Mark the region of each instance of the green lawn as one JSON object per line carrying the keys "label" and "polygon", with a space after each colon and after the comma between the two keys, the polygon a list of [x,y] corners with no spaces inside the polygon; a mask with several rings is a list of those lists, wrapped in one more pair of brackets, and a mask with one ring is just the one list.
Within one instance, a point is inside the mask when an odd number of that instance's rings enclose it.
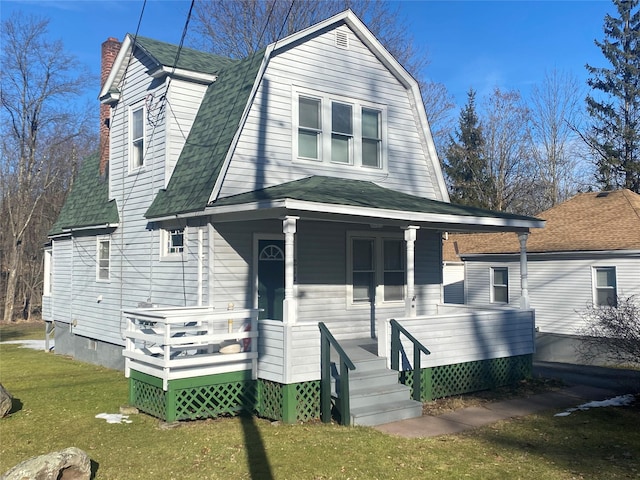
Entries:
{"label": "green lawn", "polygon": [[127,382],[122,373],[86,364],[42,351],[31,350],[12,345],[0,345],[0,381],[16,398],[14,412],[0,421],[0,474],[27,457],[72,446],[85,450],[93,461],[97,479],[324,479],[593,479],[624,479],[640,477],[640,411],[636,408],[604,408],[575,413],[567,417],[554,417],[552,412],[496,424],[465,434],[415,440],[392,437],[369,428],[349,428],[318,423],[285,425],[254,418],[230,418],[182,423],[170,429],[148,415],[131,415],[132,424],[109,424],[93,417],[100,413],[116,413],[127,401]]}

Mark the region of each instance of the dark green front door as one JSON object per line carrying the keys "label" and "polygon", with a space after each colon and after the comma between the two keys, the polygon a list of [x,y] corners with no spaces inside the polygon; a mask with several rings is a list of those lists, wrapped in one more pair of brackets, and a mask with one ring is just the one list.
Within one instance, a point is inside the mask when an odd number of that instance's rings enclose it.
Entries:
{"label": "dark green front door", "polygon": [[285,282],[284,273],[284,240],[259,240],[258,245],[258,308],[262,309],[259,316],[260,319],[283,320],[283,314],[284,286]]}

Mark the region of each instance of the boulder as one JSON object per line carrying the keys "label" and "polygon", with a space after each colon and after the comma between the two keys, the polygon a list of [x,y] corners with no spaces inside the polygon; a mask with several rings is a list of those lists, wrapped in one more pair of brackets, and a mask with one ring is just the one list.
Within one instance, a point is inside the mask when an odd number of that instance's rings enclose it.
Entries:
{"label": "boulder", "polygon": [[0,418],[4,417],[9,414],[12,408],[13,402],[13,398],[11,394],[0,384]]}
{"label": "boulder", "polygon": [[15,466],[0,477],[0,480],[22,480],[26,479],[41,480],[89,480],[91,476],[91,461],[87,454],[83,451],[75,447],[71,447],[63,450],[42,455],[31,458]]}

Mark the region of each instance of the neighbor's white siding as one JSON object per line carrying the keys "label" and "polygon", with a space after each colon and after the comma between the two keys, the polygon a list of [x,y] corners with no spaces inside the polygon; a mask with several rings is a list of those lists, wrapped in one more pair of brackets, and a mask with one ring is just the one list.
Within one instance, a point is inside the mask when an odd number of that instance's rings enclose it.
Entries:
{"label": "neighbor's white siding", "polygon": [[[433,165],[428,159],[414,108],[409,93],[347,26],[339,26],[350,35],[350,49],[337,48],[334,43],[334,30],[326,31],[271,58],[240,138],[220,193],[221,197],[263,188],[314,175],[339,176],[343,178],[372,181],[384,187],[412,194],[441,200]],[[383,170],[297,160],[293,147],[294,125],[294,93],[300,89],[309,89],[331,95],[383,105],[387,113],[387,170]]]}
{"label": "neighbor's white siding", "polygon": [[[596,266],[616,266],[618,295],[640,295],[640,255],[619,257],[595,254],[588,258],[583,254],[562,257],[530,254],[528,261],[528,282],[531,307],[536,310],[536,324],[541,332],[574,335],[579,334],[584,325],[581,314],[593,300],[592,268]],[[467,304],[479,306],[489,304],[490,286],[489,270],[493,266],[507,266],[509,270],[509,295],[511,304],[518,305],[520,297],[520,272],[519,261],[505,259],[499,262],[485,259],[466,262],[465,289],[467,296]]]}

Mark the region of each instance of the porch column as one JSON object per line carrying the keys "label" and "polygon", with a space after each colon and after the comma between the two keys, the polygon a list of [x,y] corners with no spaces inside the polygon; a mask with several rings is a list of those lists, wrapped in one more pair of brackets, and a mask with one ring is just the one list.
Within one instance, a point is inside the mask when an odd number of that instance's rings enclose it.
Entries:
{"label": "porch column", "polygon": [[520,244],[520,267],[521,289],[520,309],[526,309],[530,308],[528,285],[527,255],[526,245],[529,234],[528,232],[517,233]]}
{"label": "porch column", "polygon": [[415,292],[415,243],[417,235],[418,226],[409,226],[404,228],[404,237],[406,244],[406,267],[407,295],[405,301],[405,316],[410,317],[416,317]]}
{"label": "porch column", "polygon": [[283,218],[283,232],[285,236],[285,295],[283,307],[283,323],[295,323],[296,319],[296,300],[294,296],[294,260],[295,256],[294,252],[295,244],[294,240],[296,231],[298,217],[294,216],[287,216]]}

